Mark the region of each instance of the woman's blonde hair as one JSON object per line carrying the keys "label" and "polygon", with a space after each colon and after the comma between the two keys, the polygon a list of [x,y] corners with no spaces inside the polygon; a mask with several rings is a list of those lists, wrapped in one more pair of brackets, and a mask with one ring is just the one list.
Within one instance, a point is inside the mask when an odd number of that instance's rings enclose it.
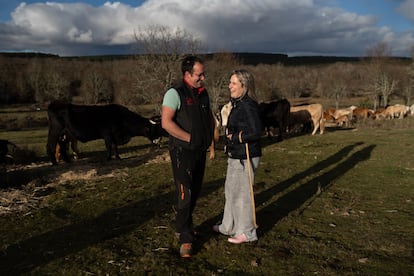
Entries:
{"label": "woman's blonde hair", "polygon": [[241,98],[248,94],[250,98],[257,102],[257,97],[255,91],[255,87],[254,78],[252,74],[246,70],[244,69],[233,70],[230,76],[236,75],[241,84],[245,89],[245,90],[241,96]]}

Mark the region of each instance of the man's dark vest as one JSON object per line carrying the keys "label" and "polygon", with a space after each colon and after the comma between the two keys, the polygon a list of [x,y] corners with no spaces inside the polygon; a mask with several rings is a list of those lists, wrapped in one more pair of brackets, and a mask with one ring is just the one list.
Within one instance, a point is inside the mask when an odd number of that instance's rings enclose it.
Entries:
{"label": "man's dark vest", "polygon": [[212,118],[208,93],[205,89],[200,93],[195,89],[190,88],[182,82],[173,88],[178,92],[180,98],[181,104],[175,115],[175,122],[183,129],[191,134],[191,139],[190,143],[178,139],[174,137],[170,136],[170,143],[177,146],[181,146],[187,149],[194,149],[207,150],[211,143],[213,130],[212,129]]}

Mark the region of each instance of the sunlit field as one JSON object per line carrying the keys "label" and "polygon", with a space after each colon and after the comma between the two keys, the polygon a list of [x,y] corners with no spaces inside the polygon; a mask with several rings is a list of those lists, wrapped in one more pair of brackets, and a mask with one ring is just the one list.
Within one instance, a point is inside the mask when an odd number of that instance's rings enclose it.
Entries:
{"label": "sunlit field", "polygon": [[263,138],[263,154],[254,185],[259,239],[257,243],[237,245],[228,243],[225,236],[213,233],[212,226],[220,220],[224,205],[224,183],[226,168],[226,157],[218,145],[215,160],[208,160],[203,190],[195,212],[196,229],[200,234],[196,242],[194,254],[190,260],[181,260],[178,251],[179,246],[174,234],[174,212],[172,208],[172,176],[165,139],[160,147],[153,147],[146,138],[136,137],[121,148],[121,160],[106,161],[104,142],[100,140],[80,144],[80,159],[52,166],[46,155],[47,127],[27,128],[0,131],[0,139],[8,139],[17,145],[16,164],[1,165],[0,186],[0,242],[1,246],[0,271],[2,275],[34,274],[39,275],[251,275],[414,275],[414,269],[414,145],[414,117],[408,117],[401,120],[364,121],[347,128],[329,127],[325,134],[292,136],[278,143],[275,138]]}

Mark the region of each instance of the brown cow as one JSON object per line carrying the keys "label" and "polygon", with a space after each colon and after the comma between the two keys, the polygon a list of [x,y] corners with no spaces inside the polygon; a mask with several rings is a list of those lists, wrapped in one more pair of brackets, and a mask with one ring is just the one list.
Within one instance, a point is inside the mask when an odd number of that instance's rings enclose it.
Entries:
{"label": "brown cow", "polygon": [[353,119],[358,120],[364,120],[370,117],[372,117],[373,113],[373,111],[372,111],[367,108],[364,108],[358,107],[353,110],[352,115]]}
{"label": "brown cow", "polygon": [[333,123],[335,122],[335,118],[333,116],[330,112],[329,110],[325,111],[323,113],[323,118],[325,122]]}
{"label": "brown cow", "polygon": [[321,104],[308,104],[310,105],[293,106],[290,108],[290,112],[296,112],[300,110],[307,110],[311,115],[312,121],[314,128],[311,135],[315,135],[319,127],[320,133],[321,135],[322,133],[323,135],[325,126],[323,116],[323,108]]}
{"label": "brown cow", "polygon": [[297,132],[306,133],[311,131],[312,129],[312,118],[310,113],[306,110],[302,110],[295,112],[291,112],[289,118],[289,123],[288,127],[289,129],[289,133],[293,133]]}

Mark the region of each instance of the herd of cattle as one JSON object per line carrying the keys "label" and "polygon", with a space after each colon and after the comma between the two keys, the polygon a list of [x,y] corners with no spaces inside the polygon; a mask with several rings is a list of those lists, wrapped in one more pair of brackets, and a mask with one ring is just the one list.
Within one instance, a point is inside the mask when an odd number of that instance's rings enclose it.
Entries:
{"label": "herd of cattle", "polygon": [[[70,162],[72,158],[76,159],[79,153],[77,142],[86,142],[99,139],[104,139],[108,160],[114,156],[119,160],[118,146],[128,143],[133,136],[145,136],[154,144],[159,143],[162,137],[169,136],[161,126],[160,117],[145,118],[123,106],[115,104],[103,105],[77,105],[68,103],[54,102],[48,106],[48,121],[49,127],[47,145],[47,153],[53,165],[57,165],[59,160]],[[374,110],[353,106],[340,109],[328,108],[324,110],[322,105],[317,103],[292,106],[288,100],[284,99],[258,105],[264,133],[268,136],[277,136],[277,140],[281,141],[288,135],[310,133],[315,136],[319,128],[319,133],[323,135],[325,128],[325,123],[330,123],[342,127],[349,127],[354,121],[370,119],[388,119],[403,118],[409,115],[414,116],[414,104],[410,107],[405,105],[392,105],[382,109]],[[210,150],[210,159],[214,159],[214,148],[219,139],[220,134],[225,128],[232,107],[230,102],[221,107],[213,116],[216,121],[215,134]],[[0,162],[11,158],[9,147],[14,144],[6,140],[0,140]],[[73,153],[72,157],[68,156],[69,146]],[[277,134],[273,134],[272,130],[277,130]]]}

